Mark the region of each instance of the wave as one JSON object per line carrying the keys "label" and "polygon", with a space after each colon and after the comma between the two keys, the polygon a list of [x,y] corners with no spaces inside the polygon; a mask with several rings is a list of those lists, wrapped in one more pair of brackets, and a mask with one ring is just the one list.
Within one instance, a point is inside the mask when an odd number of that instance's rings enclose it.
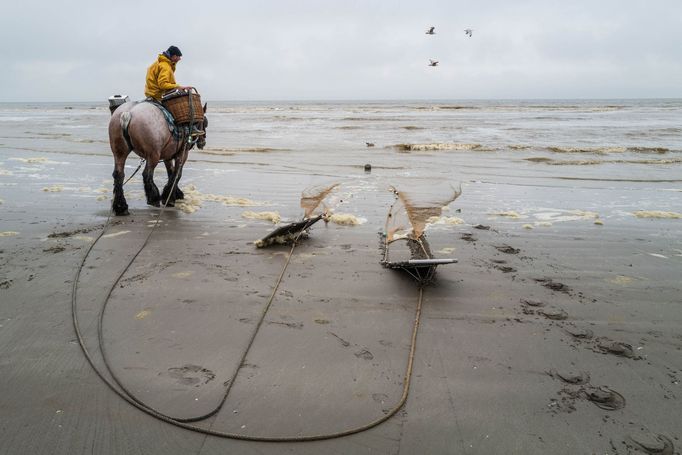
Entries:
{"label": "wave", "polygon": [[530,157],[523,160],[534,162],[543,163],[550,165],[575,165],[579,166],[588,165],[615,164],[649,164],[654,165],[677,164],[682,163],[682,158],[654,159],[635,159],[627,160],[629,159],[606,160],[599,159],[583,160],[557,160],[545,157]]}
{"label": "wave", "polygon": [[388,147],[395,148],[402,152],[417,151],[437,151],[441,150],[464,151],[492,151],[488,148],[484,148],[481,144],[475,143],[435,143],[415,144],[404,143],[400,144],[396,144]]}
{"label": "wave", "polygon": [[240,153],[265,153],[285,151],[290,151],[290,149],[279,148],[259,147],[254,147],[250,148],[209,148],[202,150],[196,150],[195,153],[201,153],[211,155],[219,155],[228,156]]}
{"label": "wave", "polygon": [[663,154],[668,153],[671,149],[663,147],[635,147],[613,146],[583,147],[552,146],[545,148],[549,151],[555,153],[584,153],[602,155],[614,153],[623,153],[630,152],[634,153]]}

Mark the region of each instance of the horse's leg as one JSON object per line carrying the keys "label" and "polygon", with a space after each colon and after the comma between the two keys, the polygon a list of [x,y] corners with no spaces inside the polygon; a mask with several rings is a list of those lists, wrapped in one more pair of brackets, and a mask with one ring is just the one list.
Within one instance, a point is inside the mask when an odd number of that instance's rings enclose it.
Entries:
{"label": "horse's leg", "polygon": [[112,208],[116,216],[129,215],[128,206],[124,194],[123,186],[125,161],[129,152],[128,151],[115,154],[115,167],[112,176],[114,180],[114,188],[113,190],[114,198],[112,202]]}
{"label": "horse's leg", "polygon": [[[178,190],[184,164],[188,155],[188,151],[183,151],[176,155],[177,156],[173,159],[172,174],[169,174],[169,179],[165,189],[164,187],[164,194],[169,194],[172,187],[174,186],[174,190],[168,199],[167,206],[174,206],[175,200],[178,199]],[[184,194],[180,191],[180,192],[184,200]]]}
{"label": "horse's leg", "polygon": [[146,163],[145,168],[143,172],[143,178],[145,193],[148,205],[159,207],[160,205],[159,201],[160,197],[158,189],[153,180],[154,169],[158,163],[158,158],[149,158]]}
{"label": "horse's leg", "polygon": [[[168,200],[168,194],[173,183],[174,177],[174,172],[176,164],[176,159],[172,158],[164,161],[167,172],[168,177],[168,181],[162,192],[162,202]],[[184,199],[184,193],[180,189],[178,184],[176,184],[174,194],[174,200],[179,200]]]}

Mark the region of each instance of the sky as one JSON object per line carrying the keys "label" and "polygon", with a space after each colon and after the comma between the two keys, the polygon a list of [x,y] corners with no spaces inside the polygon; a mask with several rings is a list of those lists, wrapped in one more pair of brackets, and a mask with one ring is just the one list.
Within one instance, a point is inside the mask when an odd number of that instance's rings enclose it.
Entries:
{"label": "sky", "polygon": [[[127,94],[133,99],[143,98],[146,69],[170,44],[180,47],[184,55],[176,70],[177,83],[197,87],[204,100],[297,100],[494,99],[682,98],[682,0],[539,0],[535,1],[479,0],[363,0],[267,0],[137,1],[63,0],[58,1],[16,0],[5,4],[0,19],[0,38],[4,67],[0,75],[0,102],[57,101],[100,101],[114,94]],[[440,61],[437,67],[428,66],[429,58]],[[435,26],[435,36],[424,33],[431,26]],[[473,37],[465,36],[464,29],[473,28]]]}

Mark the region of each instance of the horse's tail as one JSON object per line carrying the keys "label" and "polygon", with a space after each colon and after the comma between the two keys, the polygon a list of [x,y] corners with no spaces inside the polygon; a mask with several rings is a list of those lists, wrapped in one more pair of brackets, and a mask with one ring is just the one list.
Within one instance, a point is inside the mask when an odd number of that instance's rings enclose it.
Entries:
{"label": "horse's tail", "polygon": [[129,150],[129,152],[133,151],[133,147],[129,133],[129,128],[130,122],[132,118],[132,114],[128,111],[121,113],[120,119],[120,123],[123,135]]}

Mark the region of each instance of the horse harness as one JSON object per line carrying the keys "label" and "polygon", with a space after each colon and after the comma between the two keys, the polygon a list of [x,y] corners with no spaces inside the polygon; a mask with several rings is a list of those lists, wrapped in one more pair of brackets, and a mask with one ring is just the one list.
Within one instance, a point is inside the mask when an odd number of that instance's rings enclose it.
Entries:
{"label": "horse harness", "polygon": [[[189,123],[177,124],[170,111],[164,105],[153,98],[149,97],[142,101],[136,101],[135,104],[147,102],[158,108],[164,116],[171,135],[162,148],[165,148],[169,143],[171,139],[175,139],[178,143],[173,158],[177,157],[181,152],[188,151],[192,149],[199,139],[199,137],[205,135],[205,132],[196,128],[195,124]],[[124,138],[128,147],[129,151],[133,151],[134,147],[129,132],[129,120],[121,122],[121,125]],[[141,161],[144,162],[144,157]]]}

